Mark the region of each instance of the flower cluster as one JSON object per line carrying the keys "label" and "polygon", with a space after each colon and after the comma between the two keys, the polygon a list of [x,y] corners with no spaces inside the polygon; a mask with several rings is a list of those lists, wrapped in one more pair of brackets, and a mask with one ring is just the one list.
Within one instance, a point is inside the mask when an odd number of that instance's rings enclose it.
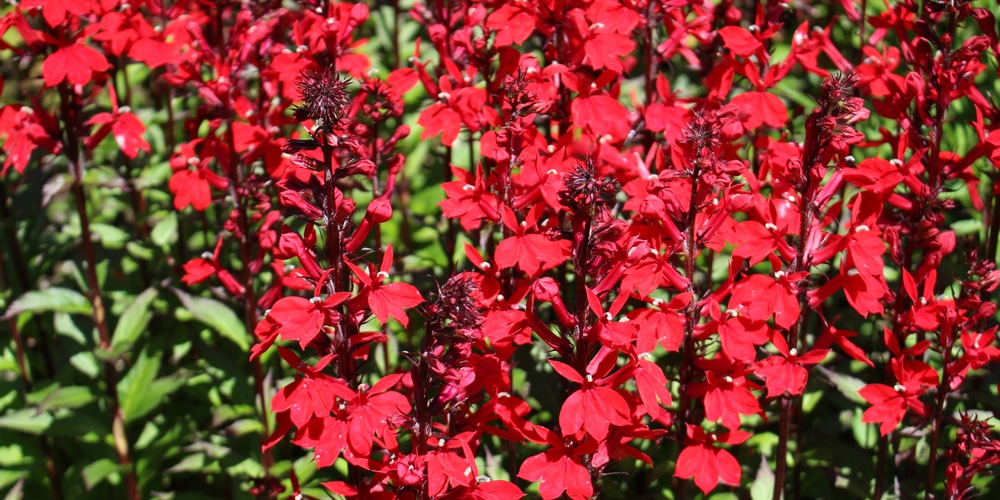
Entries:
{"label": "flower cluster", "polygon": [[[54,313],[59,336],[89,342],[66,314],[89,313],[99,352],[65,355],[80,373],[56,375],[60,349],[40,348],[51,381],[95,379],[75,391],[109,411],[111,455],[81,472],[86,487],[122,475],[129,498],[141,498],[164,485],[141,476],[160,449],[220,455],[207,435],[183,446],[157,441],[158,434],[184,435],[194,421],[136,420],[163,402],[132,399],[142,384],[227,406],[240,395],[196,387],[207,379],[219,386],[253,385],[249,400],[212,414],[212,425],[256,436],[254,465],[224,472],[249,478],[248,492],[272,498],[290,486],[295,499],[325,492],[352,498],[491,498],[673,495],[675,499],[748,486],[776,497],[829,496],[816,482],[863,484],[860,495],[880,499],[891,480],[899,490],[964,498],[984,484],[974,479],[1000,463],[997,440],[984,419],[997,392],[986,370],[1000,358],[996,335],[1000,209],[1000,110],[989,96],[1000,43],[992,10],[965,2],[839,3],[623,0],[417,1],[405,12],[397,2],[374,9],[350,2],[35,1],[3,10],[0,45],[25,72],[17,100],[0,106],[4,219],[9,189],[22,196],[36,185],[46,204],[69,179],[84,263],[70,266],[87,295],[40,307],[26,278],[23,295],[7,313],[23,386],[34,378],[20,314]],[[168,289],[178,306],[222,336],[193,332],[168,349],[161,339],[128,332]],[[104,289],[115,275],[94,256],[121,220],[135,224],[134,254],[144,285]],[[23,410],[58,419],[77,406],[25,389]],[[129,197],[130,212],[91,226],[93,195]],[[857,468],[825,453],[856,445],[873,460]],[[61,456],[43,436],[49,482],[58,489]],[[237,357],[214,352],[222,338],[244,349]],[[13,253],[0,270],[27,268],[27,260]],[[245,360],[240,375],[219,374],[236,357]],[[105,300],[133,295],[138,311]],[[38,346],[55,335],[39,330]],[[188,470],[186,458],[167,471]]]}

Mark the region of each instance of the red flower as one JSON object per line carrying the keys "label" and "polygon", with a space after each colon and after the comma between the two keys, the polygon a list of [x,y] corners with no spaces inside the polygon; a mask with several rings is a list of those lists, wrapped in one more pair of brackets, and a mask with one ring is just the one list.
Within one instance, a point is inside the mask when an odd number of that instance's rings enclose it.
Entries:
{"label": "red flower", "polygon": [[551,447],[544,453],[529,457],[522,463],[517,477],[530,481],[540,481],[539,492],[544,500],[559,498],[564,492],[572,499],[589,499],[593,494],[593,487],[590,474],[586,466],[581,461],[581,457],[597,451],[597,441],[587,440],[581,443],[576,443],[571,439],[563,441],[558,434],[537,426],[536,431]]}
{"label": "red flower", "polygon": [[[527,233],[528,228],[533,228],[541,210],[531,210],[526,220],[519,223],[513,211],[503,205],[500,215],[505,226],[515,233],[500,242],[495,251],[495,260],[500,269],[508,269],[516,267],[532,276],[541,272],[558,266],[569,257],[571,242],[567,240],[550,240],[545,235],[534,233]],[[540,209],[542,205],[535,205]]]}
{"label": "red flower", "polygon": [[886,435],[894,429],[902,420],[908,409],[921,416],[927,414],[924,405],[918,398],[931,386],[936,385],[938,376],[936,371],[924,363],[913,360],[906,361],[895,358],[890,361],[898,383],[891,387],[883,384],[870,384],[859,390],[859,394],[873,406],[865,410],[861,421],[868,423],[879,423],[881,435]]}
{"label": "red flower", "polygon": [[782,356],[772,356],[760,362],[754,373],[765,380],[768,398],[772,398],[780,396],[794,396],[801,395],[806,385],[808,378],[808,370],[804,367],[816,364],[823,360],[830,350],[815,349],[799,357],[796,348],[789,349],[784,338],[779,334],[773,334],[772,343]]}
{"label": "red flower", "polygon": [[273,305],[268,314],[268,318],[276,324],[283,340],[298,340],[300,347],[304,349],[321,334],[325,325],[336,325],[341,316],[333,308],[347,299],[350,294],[346,292],[340,292],[332,295],[325,300],[315,297],[311,299],[294,296],[285,297],[279,300]]}
{"label": "red flower", "polygon": [[413,307],[421,303],[423,299],[418,290],[412,285],[400,282],[383,283],[389,276],[393,260],[392,246],[389,244],[383,256],[380,270],[374,274],[374,266],[370,265],[367,273],[349,262],[348,264],[360,281],[364,284],[367,291],[367,302],[371,308],[372,312],[380,322],[385,323],[388,319],[393,318],[400,322],[404,328],[409,324],[405,309]]}
{"label": "red flower", "polygon": [[696,485],[707,495],[720,482],[735,486],[739,485],[742,471],[738,462],[728,451],[716,447],[714,443],[721,443],[734,445],[743,444],[752,434],[736,430],[720,434],[712,433],[706,434],[702,428],[691,424],[687,424],[687,431],[688,443],[678,457],[674,475],[681,478],[693,478]]}
{"label": "red flower", "polygon": [[[599,440],[607,438],[611,425],[624,426],[630,423],[631,410],[625,398],[616,390],[606,385],[609,381],[608,373],[614,365],[615,356],[599,356],[594,359],[611,360],[592,367],[597,373],[588,373],[586,379],[568,365],[551,359],[548,361],[560,375],[581,386],[578,390],[572,393],[563,404],[559,414],[559,421],[563,434],[569,436],[578,435],[582,431]],[[604,347],[604,353],[613,352]]]}
{"label": "red flower", "polygon": [[224,191],[228,186],[228,181],[208,168],[210,158],[199,158],[196,152],[196,146],[200,145],[202,139],[197,139],[189,143],[181,144],[179,153],[171,159],[170,163],[173,173],[168,186],[171,192],[175,195],[174,204],[175,209],[181,210],[190,205],[197,211],[203,211],[210,206],[212,199],[211,187]]}
{"label": "red flower", "polygon": [[95,73],[99,73],[109,70],[110,66],[104,55],[92,47],[78,43],[69,45],[58,50],[45,59],[42,71],[46,87],[53,87],[64,81],[72,85],[84,85],[92,81],[95,77]]}

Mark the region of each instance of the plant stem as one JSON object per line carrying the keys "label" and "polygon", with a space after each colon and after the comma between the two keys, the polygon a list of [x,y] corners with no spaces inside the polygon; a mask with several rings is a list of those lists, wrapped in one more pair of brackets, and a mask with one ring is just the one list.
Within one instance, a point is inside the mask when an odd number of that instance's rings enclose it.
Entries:
{"label": "plant stem", "polygon": [[[925,498],[933,498],[933,494],[936,476],[936,464],[944,410],[949,387],[949,382],[947,371],[943,369],[941,380],[937,388],[935,403],[934,414],[929,453],[928,468],[925,490],[926,491]],[[950,340],[946,346],[942,346],[943,354],[942,366],[947,368],[951,361],[951,352],[952,348]]]}
{"label": "plant stem", "polygon": [[[699,180],[703,158],[694,158],[691,176],[691,187],[688,210],[685,217],[685,240],[683,244],[685,276],[689,281],[687,291],[693,294],[691,300],[684,311],[685,317],[682,359],[678,374],[680,379],[678,418],[675,431],[679,454],[686,440],[686,430],[691,399],[688,395],[694,372],[695,348],[694,330],[698,319],[698,305],[699,300],[694,279],[697,252],[696,241],[697,236],[696,225],[696,217]],[[675,488],[678,492],[678,498],[684,498],[687,481],[676,481]],[[699,152],[703,148],[698,147]]]}
{"label": "plant stem", "polygon": [[[33,388],[30,371],[27,366],[25,359],[25,353],[24,340],[18,327],[16,317],[11,317],[8,321],[8,326],[15,344],[15,354],[18,371],[25,393],[30,393]],[[53,454],[46,436],[39,436],[39,445],[46,459],[46,469],[52,488],[52,498],[56,500],[62,500],[62,491],[59,471],[56,466]],[[6,270],[5,253],[0,250],[0,289],[10,290]]]}
{"label": "plant stem", "polygon": [[[434,332],[440,329],[441,325],[435,320],[431,320],[426,325],[419,353],[414,380],[414,405],[416,425],[414,439],[414,446],[416,454],[421,457],[426,456],[428,449],[428,441],[431,435],[432,418],[430,414],[430,373],[427,358],[433,356],[432,347],[432,340]],[[419,496],[421,500],[430,498],[428,481],[424,481]],[[427,465],[425,461],[424,470],[424,476],[428,477]]]}
{"label": "plant stem", "polygon": [[575,367],[582,373],[587,365],[589,354],[589,342],[584,339],[590,312],[587,294],[587,272],[592,224],[592,220],[589,216],[584,224],[584,231],[579,245],[576,250],[576,257],[574,263],[574,270],[576,282],[576,318],[573,359]]}
{"label": "plant stem", "polygon": [[[89,217],[86,205],[86,194],[83,184],[84,166],[80,151],[82,140],[81,129],[83,121],[81,116],[82,108],[75,94],[67,84],[63,83],[59,86],[65,150],[72,179],[72,192],[81,226],[81,240],[85,263],[85,275],[88,286],[88,296],[93,310],[92,317],[99,334],[100,348],[106,351],[111,349],[111,338],[106,318],[106,312],[96,271],[97,259],[91,238]],[[112,435],[119,462],[126,476],[126,497],[130,500],[140,499],[135,473],[131,459],[123,412],[121,410],[117,392],[118,375],[113,360],[105,360],[104,365],[104,375],[112,422]]]}
{"label": "plant stem", "polygon": [[[240,160],[236,151],[233,122],[230,118],[225,132],[230,154],[228,174],[230,194],[234,203],[239,231],[238,240],[240,255],[243,265],[241,271],[242,285],[244,289],[244,323],[248,332],[255,332],[258,320],[254,276],[249,267],[254,259],[247,205],[248,197],[243,189],[249,182],[240,166]],[[271,469],[274,464],[272,449],[264,446],[270,434],[268,400],[265,389],[263,369],[259,357],[251,359],[251,368],[254,379],[254,388],[262,425],[261,441],[262,455],[262,466],[265,477],[271,477]],[[226,109],[227,116],[232,116],[232,109]]]}
{"label": "plant stem", "polygon": [[[823,136],[828,132],[823,127],[821,114],[814,113],[806,119],[806,142],[802,151],[802,172],[803,178],[798,190],[800,194],[800,220],[795,259],[789,272],[801,272],[807,270],[810,266],[808,243],[816,213],[815,200],[817,189],[822,178],[812,178],[813,167],[822,158]],[[796,417],[796,398],[784,394],[781,399],[781,406],[779,428],[779,440],[776,453],[775,483],[772,498],[776,500],[783,498],[787,472],[787,458],[792,422]],[[799,342],[810,310],[807,298],[808,287],[799,285],[797,297],[801,310],[795,323],[788,331],[787,346],[791,349],[799,350]],[[791,482],[797,483],[797,478]]]}
{"label": "plant stem", "polygon": [[[5,183],[0,183],[0,216],[3,220],[4,229],[9,248],[15,275],[22,293],[33,288],[28,272],[31,267],[24,258],[16,231],[12,224],[13,219],[8,207],[8,195]],[[52,379],[55,375],[55,367],[54,358],[49,343],[49,333],[39,322],[33,322],[36,326],[38,345],[41,352],[46,377]],[[14,290],[5,284],[4,289]]]}

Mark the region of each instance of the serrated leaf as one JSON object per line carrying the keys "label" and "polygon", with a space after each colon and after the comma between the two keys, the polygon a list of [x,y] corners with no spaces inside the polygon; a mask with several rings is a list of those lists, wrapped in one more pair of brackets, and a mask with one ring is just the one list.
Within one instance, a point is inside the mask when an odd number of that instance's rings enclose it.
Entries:
{"label": "serrated leaf", "polygon": [[166,216],[157,223],[150,233],[150,241],[155,245],[166,251],[177,241],[178,220],[175,212],[169,212]]}
{"label": "serrated leaf", "polygon": [[91,314],[91,304],[83,294],[74,290],[56,287],[52,287],[43,290],[26,292],[10,304],[2,318],[5,320],[16,316],[24,312],[62,312],[70,314]]}
{"label": "serrated leaf", "polygon": [[172,289],[184,306],[198,321],[203,323],[215,330],[223,337],[232,341],[243,351],[247,351],[249,347],[249,341],[245,326],[235,313],[227,306],[221,302],[211,298],[191,296],[180,290]]}
{"label": "serrated leaf", "polygon": [[53,391],[43,398],[38,406],[37,413],[45,412],[57,409],[72,409],[79,408],[88,404],[97,398],[97,397],[89,387],[83,386],[69,386],[67,387],[61,387]]}
{"label": "serrated leaf", "polygon": [[134,344],[139,337],[146,328],[152,317],[151,305],[157,296],[157,290],[149,287],[135,298],[122,314],[115,328],[112,339],[112,349],[122,345]]}
{"label": "serrated leaf", "polygon": [[48,413],[44,413],[38,414],[34,408],[24,408],[19,410],[0,416],[0,427],[30,434],[39,435],[46,431],[51,425],[53,421],[52,415]]}
{"label": "serrated leaf", "polygon": [[104,458],[85,466],[81,471],[85,486],[88,491],[92,490],[94,487],[106,479],[112,474],[119,470],[119,465],[110,459]]}
{"label": "serrated leaf", "polygon": [[156,379],[160,365],[160,356],[150,356],[147,349],[143,349],[134,364],[118,384],[117,389],[120,405],[126,423],[133,421],[152,409],[160,400],[161,396],[153,392],[150,387]]}

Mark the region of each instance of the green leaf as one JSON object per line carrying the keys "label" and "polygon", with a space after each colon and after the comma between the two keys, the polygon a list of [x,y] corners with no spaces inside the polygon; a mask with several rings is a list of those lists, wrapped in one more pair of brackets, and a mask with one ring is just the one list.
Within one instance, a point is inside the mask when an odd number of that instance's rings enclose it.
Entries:
{"label": "green leaf", "polygon": [[102,350],[98,348],[95,352],[85,351],[79,352],[70,357],[69,363],[80,372],[90,378],[95,378],[99,376],[100,366],[94,353]]}
{"label": "green leaf", "polygon": [[189,472],[199,472],[204,469],[206,461],[204,453],[196,453],[194,454],[185,456],[180,462],[164,471],[165,473],[169,474]]}
{"label": "green leaf", "polygon": [[951,225],[951,229],[955,232],[956,236],[967,236],[973,234],[979,234],[984,228],[982,221],[974,219],[965,219],[953,222]]}
{"label": "green leaf", "polygon": [[177,234],[178,224],[176,213],[171,211],[162,219],[155,226],[150,233],[150,241],[168,253],[171,246],[175,244],[178,238]]}
{"label": "green leaf", "polygon": [[771,499],[775,485],[775,478],[765,457],[761,455],[761,464],[757,472],[754,480],[750,487],[750,495],[752,500],[764,500]]}
{"label": "green leaf", "polygon": [[155,407],[162,396],[151,390],[151,386],[156,379],[160,365],[160,356],[156,355],[150,356],[147,349],[143,349],[132,367],[117,386],[119,401],[126,423],[133,421]]}
{"label": "green leaf", "polygon": [[191,312],[195,319],[207,325],[216,331],[223,337],[232,341],[244,352],[249,350],[249,338],[244,324],[230,308],[221,302],[211,298],[191,296],[175,288],[173,290],[187,310]]}
{"label": "green leaf", "polygon": [[91,304],[83,294],[74,290],[56,287],[51,287],[43,290],[27,292],[11,303],[1,319],[8,319],[16,316],[24,312],[62,312],[72,314],[82,314],[89,315],[91,311]]}
{"label": "green leaf", "polygon": [[40,413],[62,408],[69,409],[79,408],[88,404],[97,398],[97,397],[89,387],[83,386],[70,386],[59,388],[53,391],[43,398],[39,404],[37,412]]}
{"label": "green leaf", "polygon": [[7,486],[5,479],[10,478],[16,483],[8,492],[4,499],[5,500],[20,500],[24,498],[24,491],[23,493],[25,479],[28,475],[28,471],[4,471],[6,472],[10,472],[10,474],[5,474],[6,477],[0,477],[0,488]]}
{"label": "green leaf", "polygon": [[52,415],[48,413],[44,413],[38,414],[34,408],[24,408],[19,410],[0,416],[0,427],[30,434],[39,435],[46,431],[51,425],[53,421]]}
{"label": "green leaf", "polygon": [[90,491],[97,485],[106,479],[112,474],[118,472],[120,466],[110,459],[104,458],[90,464],[82,469],[82,475],[86,489]]}
{"label": "green leaf", "polygon": [[157,290],[153,288],[148,288],[135,298],[122,314],[115,328],[112,339],[112,350],[121,345],[134,344],[139,337],[146,328],[152,317],[151,305],[157,296]]}
{"label": "green leaf", "polygon": [[167,396],[173,393],[186,383],[190,377],[189,373],[185,371],[157,379],[150,384],[145,390],[143,395],[136,400],[135,404],[131,409],[132,414],[126,414],[126,421],[132,421],[148,414],[154,410],[163,403]]}
{"label": "green leaf", "polygon": [[858,444],[865,449],[874,450],[877,445],[879,438],[879,425],[865,423],[862,421],[863,417],[863,413],[861,409],[855,408],[854,414],[851,423],[851,427],[853,435]]}
{"label": "green leaf", "polygon": [[53,323],[55,331],[60,335],[65,336],[71,339],[81,346],[88,345],[87,337],[74,322],[71,315],[64,313],[55,313]]}
{"label": "green leaf", "polygon": [[867,404],[866,400],[859,395],[858,391],[867,385],[865,382],[855,377],[838,373],[828,369],[818,364],[815,368],[820,372],[848,399],[855,403],[862,404]]}
{"label": "green leaf", "polygon": [[130,241],[125,245],[128,253],[133,257],[140,260],[151,261],[154,256],[154,252],[149,248],[134,241]]}
{"label": "green leaf", "polygon": [[108,249],[121,249],[130,239],[130,235],[125,231],[115,226],[101,223],[94,223],[90,225],[91,233],[97,236],[102,246]]}

